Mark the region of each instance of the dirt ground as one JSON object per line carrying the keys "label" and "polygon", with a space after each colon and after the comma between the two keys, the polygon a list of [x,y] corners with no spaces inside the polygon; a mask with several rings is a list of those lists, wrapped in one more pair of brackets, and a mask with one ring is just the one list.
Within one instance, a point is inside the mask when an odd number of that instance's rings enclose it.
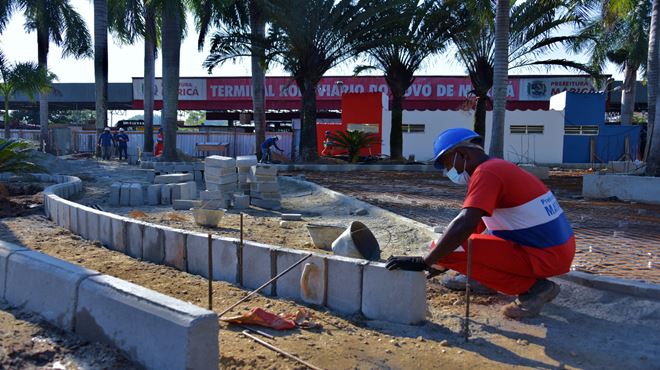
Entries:
{"label": "dirt ground", "polygon": [[[337,369],[406,368],[499,368],[522,367],[547,368],[656,368],[660,360],[660,303],[623,296],[562,282],[562,293],[539,318],[522,321],[505,320],[498,312],[499,307],[512,299],[501,295],[476,297],[472,302],[473,321],[471,325],[472,340],[465,344],[460,334],[464,303],[462,294],[447,291],[433,279],[428,285],[428,322],[420,326],[404,326],[366,320],[360,316],[345,317],[320,309],[310,309],[323,329],[280,332],[264,330],[277,337],[272,343],[320,367]],[[99,242],[87,241],[55,225],[44,217],[42,208],[33,208],[30,215],[0,219],[0,239],[20,244],[92,269],[121,278],[202,307],[206,306],[206,280],[166,267],[137,260],[102,247]],[[277,355],[242,336],[238,328],[221,323],[219,365],[225,368],[302,368],[297,364]],[[102,186],[118,179],[140,178],[142,172],[111,164],[67,163],[67,173],[82,177],[86,187],[85,196],[78,201],[87,204],[103,204],[107,195]],[[249,235],[272,238],[272,243],[305,248],[304,229],[286,232],[267,218],[268,214],[259,211],[246,217],[250,230],[257,230],[260,222],[270,231]],[[233,313],[243,312],[258,306],[276,313],[294,312],[299,306],[294,302],[262,296],[257,296],[235,309]],[[222,282],[214,282],[213,308],[219,312],[248,293],[238,287]],[[368,193],[371,202],[389,208],[379,200],[391,195],[389,184],[400,185],[400,189],[411,189],[406,181],[383,181],[381,194]],[[187,225],[171,219],[171,211],[147,212],[148,219],[179,227]],[[421,206],[416,211],[439,218],[428,225],[439,224],[443,217],[450,219],[453,211],[441,212]],[[27,333],[14,356],[28,362],[31,355],[26,349],[32,339]],[[236,215],[228,215],[221,231],[235,237],[237,232]],[[461,190],[449,187],[428,185],[428,191],[442,191],[452,194]],[[409,206],[398,206],[404,216],[417,200],[403,198]],[[287,234],[297,235],[298,242],[288,244]],[[0,352],[11,348],[4,339],[0,344]],[[15,368],[3,359],[0,367]],[[90,368],[113,368],[110,363]],[[15,314],[2,306],[3,315]],[[334,176],[338,184],[348,177]],[[351,174],[350,181],[358,181],[360,176]],[[66,354],[67,345],[57,350]],[[7,325],[12,331],[19,323]],[[46,368],[56,368],[52,360]],[[453,203],[461,205],[457,196]],[[317,217],[311,212],[306,218]],[[58,368],[76,368],[72,365]]]}

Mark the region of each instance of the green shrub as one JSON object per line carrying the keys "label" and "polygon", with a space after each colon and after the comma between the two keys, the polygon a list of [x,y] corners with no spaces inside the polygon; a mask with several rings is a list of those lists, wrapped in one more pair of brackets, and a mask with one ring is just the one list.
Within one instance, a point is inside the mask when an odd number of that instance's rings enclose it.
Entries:
{"label": "green shrub", "polygon": [[0,172],[26,173],[31,172],[46,172],[45,168],[30,161],[32,156],[32,151],[36,148],[35,144],[29,141],[20,139],[0,139]]}
{"label": "green shrub", "polygon": [[330,138],[333,142],[335,147],[345,149],[348,153],[350,163],[356,163],[358,159],[358,154],[361,149],[367,148],[374,144],[379,144],[378,138],[375,134],[365,133],[364,131],[338,131],[331,134]]}

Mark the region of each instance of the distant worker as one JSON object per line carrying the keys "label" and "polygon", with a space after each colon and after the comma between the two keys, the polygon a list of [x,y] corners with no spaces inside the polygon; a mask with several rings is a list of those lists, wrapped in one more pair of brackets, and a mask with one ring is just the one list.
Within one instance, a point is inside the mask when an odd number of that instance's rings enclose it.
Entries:
{"label": "distant worker", "polygon": [[115,157],[119,157],[119,144],[118,137],[119,133],[117,127],[115,127],[111,129],[111,131],[113,139],[113,156]]}
{"label": "distant worker", "polygon": [[502,159],[490,158],[474,140],[478,135],[469,129],[454,128],[445,131],[438,136],[434,144],[435,168],[443,169],[451,181],[468,187],[462,210],[449,225],[446,231],[436,242],[432,243],[430,252],[423,257],[389,257],[386,267],[391,270],[429,271],[451,269],[466,275],[468,237],[472,242],[472,278],[485,286],[506,294],[518,296],[515,301],[502,307],[501,312],[509,318],[524,318],[537,316],[545,304],[553,300],[560,292],[560,286],[546,278],[569,272],[575,252],[575,240],[573,232],[555,196],[539,179],[515,165]]}
{"label": "distant worker", "polygon": [[158,128],[157,141],[154,151],[154,157],[158,157],[162,154],[163,150],[163,145],[164,139],[162,127]]}
{"label": "distant worker", "polygon": [[[127,146],[129,141],[129,137],[125,132],[124,128],[120,128],[119,131],[118,135],[116,137],[118,149],[118,155],[120,162],[123,159],[127,160]],[[123,153],[123,158],[122,156]]]}
{"label": "distant worker", "polygon": [[270,163],[272,160],[271,146],[274,146],[276,150],[280,151],[282,154],[284,151],[276,145],[279,140],[279,136],[274,136],[266,139],[260,146],[262,154],[261,163]]}
{"label": "distant worker", "polygon": [[326,132],[325,130],[325,138],[323,142],[323,149],[321,153],[322,156],[327,156],[326,151],[328,151],[329,149],[330,154],[328,155],[333,156],[334,148],[334,143],[331,137],[331,133],[328,129]]}
{"label": "distant worker", "polygon": [[102,159],[106,160],[110,160],[111,158],[112,147],[114,140],[109,128],[105,127],[103,131],[99,137],[97,143],[101,148]]}

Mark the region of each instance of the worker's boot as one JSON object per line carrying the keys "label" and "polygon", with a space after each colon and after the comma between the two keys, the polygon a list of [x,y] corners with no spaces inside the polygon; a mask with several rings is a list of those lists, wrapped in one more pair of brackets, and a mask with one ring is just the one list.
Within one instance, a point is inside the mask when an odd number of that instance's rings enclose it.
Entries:
{"label": "worker's boot", "polygon": [[526,293],[519,295],[516,300],[502,307],[501,312],[506,316],[512,318],[528,318],[538,316],[545,304],[553,300],[560,293],[560,286],[552,281],[545,279],[539,279]]}
{"label": "worker's boot", "polygon": [[[442,285],[447,288],[451,290],[458,291],[465,291],[466,283],[467,279],[466,275],[460,274],[456,274],[453,276],[446,276],[442,281]],[[470,290],[475,294],[481,294],[488,295],[497,294],[497,291],[490,288],[484,285],[473,279],[470,279]]]}

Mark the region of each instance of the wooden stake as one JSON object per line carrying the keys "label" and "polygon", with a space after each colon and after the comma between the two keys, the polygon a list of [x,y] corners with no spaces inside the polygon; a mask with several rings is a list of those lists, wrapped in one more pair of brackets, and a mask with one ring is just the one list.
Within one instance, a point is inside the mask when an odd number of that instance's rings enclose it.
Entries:
{"label": "wooden stake", "polygon": [[467,274],[465,296],[466,294],[466,305],[464,323],[464,336],[465,342],[467,342],[470,334],[469,323],[470,295],[470,288],[471,270],[472,248],[472,240],[468,239],[467,264]]}
{"label": "wooden stake", "polygon": [[257,293],[270,284],[303,262],[307,259],[313,255],[311,253],[306,256],[292,265],[288,268],[259,287],[251,292],[247,295],[223,311],[218,315],[218,319],[221,317],[232,309],[248,299],[252,296]]}
{"label": "wooden stake", "polygon": [[276,347],[271,344],[251,335],[246,330],[241,333],[245,336],[255,341],[261,345],[267,348],[283,355],[314,370],[321,370],[321,368],[315,366],[283,350]]}
{"label": "wooden stake", "polygon": [[212,257],[213,259],[212,250],[212,235],[208,233],[208,309],[212,311],[212,297],[213,289],[212,291],[213,272],[213,268]]}

